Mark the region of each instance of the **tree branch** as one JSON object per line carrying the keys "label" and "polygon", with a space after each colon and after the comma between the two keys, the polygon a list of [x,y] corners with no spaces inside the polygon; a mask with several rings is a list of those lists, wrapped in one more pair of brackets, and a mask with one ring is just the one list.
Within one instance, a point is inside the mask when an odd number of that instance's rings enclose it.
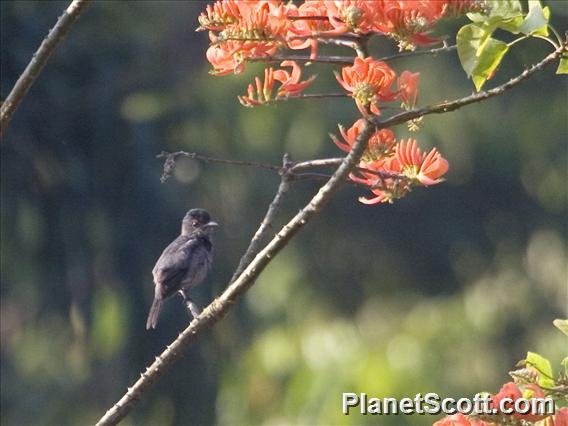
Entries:
{"label": "tree branch", "polygon": [[47,62],[52,54],[65,37],[73,24],[92,0],[73,0],[44,39],[27,66],[20,76],[6,99],[2,104],[0,108],[0,136],[3,134],[13,114],[25,96]]}
{"label": "tree branch", "polygon": [[250,263],[260,250],[262,242],[268,233],[272,228],[272,224],[276,216],[289,189],[291,176],[290,171],[292,164],[289,160],[288,155],[284,154],[282,168],[279,172],[281,176],[281,180],[276,194],[269,207],[267,212],[258,229],[254,235],[245,253],[241,258],[239,264],[232,277],[230,283],[234,282]]}
{"label": "tree branch", "polygon": [[449,46],[444,45],[444,46],[427,50],[418,50],[407,52],[402,52],[395,54],[376,59],[380,61],[385,61],[394,60],[406,57],[420,56],[427,55],[436,55],[442,53],[450,52],[457,49],[457,45],[453,45]]}
{"label": "tree branch", "polygon": [[98,422],[97,426],[115,425],[128,414],[157,380],[169,370],[170,366],[180,359],[187,348],[207,327],[219,321],[230,309],[237,299],[241,296],[252,286],[256,279],[272,259],[305,224],[317,213],[322,209],[345,180],[349,173],[362,156],[374,126],[367,121],[363,129],[349,153],[329,180],[300,212],[278,232],[265,248],[261,250],[239,276],[236,280],[232,282],[222,294],[208,305],[197,318],[195,318],[173,343],[164,350],[146,370],[137,381],[126,393]]}
{"label": "tree branch", "polygon": [[163,184],[169,179],[175,167],[177,157],[182,156],[208,163],[213,163],[242,166],[248,166],[267,169],[279,172],[282,170],[282,167],[274,164],[263,163],[251,161],[246,161],[222,159],[210,157],[188,152],[182,151],[171,153],[163,151],[155,157],[158,158],[165,158],[163,169],[163,173],[160,180]]}
{"label": "tree branch", "polygon": [[443,102],[436,105],[421,108],[403,112],[390,117],[382,121],[375,117],[374,120],[376,124],[381,124],[386,127],[391,127],[426,115],[450,112],[470,104],[482,101],[501,94],[524,81],[560,57],[562,53],[568,51],[566,42],[539,62],[527,69],[519,75],[511,79],[507,82],[490,90],[478,92],[466,97],[456,100]]}
{"label": "tree branch", "polygon": [[322,63],[344,65],[352,65],[354,61],[355,57],[343,56],[321,56],[314,58],[310,58],[309,56],[301,55],[275,55],[273,56],[262,56],[247,58],[246,61],[249,62],[260,62],[279,63],[283,61],[288,60],[304,63]]}
{"label": "tree branch", "polygon": [[[310,56],[300,55],[291,55],[279,54],[281,55],[267,56],[263,56],[247,58],[247,62],[259,62],[278,63],[286,60],[290,60],[303,63],[318,63],[344,65],[353,65],[355,57],[345,56],[319,56],[315,58],[310,58]],[[441,53],[451,52],[457,49],[457,45],[445,46],[440,47],[427,50],[419,50],[408,52],[403,52],[378,58],[379,61],[385,61],[394,60],[406,57],[430,55],[437,55]],[[349,47],[353,47],[353,40],[342,40],[342,44],[349,43]]]}

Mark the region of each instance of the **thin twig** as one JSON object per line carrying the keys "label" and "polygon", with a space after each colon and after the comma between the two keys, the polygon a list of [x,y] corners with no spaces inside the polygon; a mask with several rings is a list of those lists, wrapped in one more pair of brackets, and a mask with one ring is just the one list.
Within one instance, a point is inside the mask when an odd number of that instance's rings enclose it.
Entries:
{"label": "thin twig", "polygon": [[323,167],[337,167],[343,160],[343,158],[331,158],[311,160],[296,163],[291,169],[292,172],[296,172],[301,171],[312,168]]}
{"label": "thin twig", "polygon": [[247,62],[262,62],[277,63],[288,60],[304,63],[322,63],[344,65],[352,65],[354,61],[355,57],[343,56],[319,56],[315,58],[310,58],[309,56],[301,55],[276,55],[272,56],[261,56],[249,58],[246,59]]}
{"label": "thin twig", "polygon": [[231,278],[230,283],[234,282],[255,257],[262,247],[262,242],[272,228],[272,224],[276,216],[289,189],[290,185],[291,175],[289,171],[292,165],[286,153],[283,158],[282,165],[280,173],[281,179],[278,189],[275,196],[268,209],[266,214],[248,246],[247,250],[241,258],[239,264]]}
{"label": "thin twig", "polygon": [[368,43],[373,33],[368,33],[370,34],[365,34],[360,36],[358,39],[354,40],[352,47],[356,52],[357,56],[360,58],[365,58],[369,56],[368,45]]}
{"label": "thin twig", "polygon": [[322,209],[345,180],[350,171],[360,159],[365,149],[373,128],[369,122],[365,120],[365,124],[352,149],[329,180],[303,209],[275,235],[265,248],[261,250],[239,276],[222,294],[205,308],[176,339],[176,340],[163,351],[119,401],[98,421],[97,426],[115,425],[129,413],[158,379],[167,372],[174,363],[180,359],[187,348],[204,330],[224,317],[234,304],[253,284],[258,276],[276,255],[286,246],[288,242],[310,219]]}
{"label": "thin twig", "polygon": [[[247,62],[274,62],[274,63],[288,60],[305,63],[322,63],[342,65],[352,65],[354,61],[355,57],[343,56],[321,56],[314,58],[302,55],[283,55],[265,56],[261,56],[253,58],[247,58]],[[453,45],[425,50],[419,50],[408,52],[403,52],[378,58],[379,61],[389,61],[407,57],[429,55],[437,55],[441,53],[451,52],[457,49],[457,45]],[[352,39],[348,42],[351,43]]]}
{"label": "thin twig", "polygon": [[378,170],[369,169],[364,167],[357,166],[356,169],[358,171],[364,173],[375,175],[381,178],[382,179],[409,179],[403,174],[389,172]]}
{"label": "thin twig", "polygon": [[209,157],[207,156],[181,151],[170,153],[164,151],[155,157],[157,158],[165,158],[163,169],[163,173],[160,179],[163,184],[167,181],[175,168],[177,157],[183,156],[207,163],[214,163],[267,169],[276,172],[281,175],[287,174],[290,181],[297,180],[298,174],[297,172],[311,168],[326,167],[336,167],[340,165],[343,160],[343,157],[323,159],[311,160],[300,162],[288,162],[286,167],[275,164],[250,161],[232,160]]}
{"label": "thin twig", "polygon": [[311,34],[301,35],[293,35],[286,38],[289,40],[304,40],[308,39],[329,40],[333,40],[354,41],[360,39],[363,35],[358,34],[354,33],[334,34],[330,34],[320,33],[315,32]]}
{"label": "thin twig", "polygon": [[362,37],[366,37],[366,35],[360,35],[352,33],[343,34],[339,35],[335,35],[319,34],[316,33],[308,35],[296,35],[288,37],[286,41],[286,45],[291,40],[304,40],[311,39],[316,40],[320,43],[325,44],[332,44],[334,45],[348,47],[356,50],[356,46],[358,42]]}
{"label": "thin twig", "polygon": [[337,98],[343,98],[352,97],[347,93],[314,93],[310,94],[302,94],[288,97],[281,100],[309,99],[314,99]]}
{"label": "thin twig", "polygon": [[[279,54],[281,55],[267,56],[263,56],[247,58],[247,62],[261,62],[276,63],[288,60],[304,63],[318,63],[344,65],[351,65],[354,63],[355,57],[345,56],[321,56],[314,58],[304,55],[291,55]],[[408,52],[403,52],[379,58],[376,60],[383,61],[395,60],[397,59],[407,57],[429,55],[436,55],[456,50],[457,46],[456,45],[452,45],[426,50],[420,50]],[[341,40],[342,45],[348,44],[349,47],[353,47],[353,38],[348,40]],[[325,42],[324,40],[318,39],[320,41]]]}
{"label": "thin twig", "polygon": [[287,19],[292,21],[301,20],[321,20],[328,21],[330,17],[322,15],[318,16],[313,15],[315,16],[287,16]]}
{"label": "thin twig", "polygon": [[13,114],[46,64],[52,54],[65,37],[73,24],[92,0],[73,0],[44,39],[27,66],[20,76],[0,108],[0,136],[3,134]]}
{"label": "thin twig", "polygon": [[177,157],[182,156],[192,159],[198,160],[207,163],[214,163],[230,165],[245,166],[268,169],[279,172],[283,167],[273,164],[250,161],[230,160],[210,157],[184,151],[181,151],[170,153],[163,151],[155,157],[158,158],[165,158],[163,174],[160,179],[162,183],[165,183],[175,168],[175,164]]}
{"label": "thin twig", "polygon": [[292,175],[292,178],[297,181],[302,180],[308,180],[312,179],[319,180],[328,180],[331,176],[331,174],[314,172],[307,172],[305,173],[301,173]]}
{"label": "thin twig", "polygon": [[439,54],[453,51],[457,49],[457,45],[453,45],[449,46],[445,46],[437,48],[426,50],[419,50],[399,53],[382,57],[377,59],[377,60],[381,61],[385,61],[394,60],[406,57],[418,56],[429,55],[435,55]]}

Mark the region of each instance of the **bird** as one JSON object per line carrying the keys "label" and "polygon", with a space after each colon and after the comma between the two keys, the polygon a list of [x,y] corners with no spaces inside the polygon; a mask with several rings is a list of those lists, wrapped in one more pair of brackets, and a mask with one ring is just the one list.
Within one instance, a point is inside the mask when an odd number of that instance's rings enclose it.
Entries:
{"label": "bird", "polygon": [[219,226],[216,222],[211,221],[209,213],[205,209],[196,208],[188,211],[182,220],[181,233],[176,239],[167,246],[157,261],[152,271],[155,288],[154,299],[149,312],[146,329],[155,329],[164,301],[179,292],[184,300],[188,309],[194,318],[198,316],[200,312],[199,308],[190,298],[186,291],[201,283],[205,278],[211,268],[213,253],[213,246],[211,238],[212,231]]}

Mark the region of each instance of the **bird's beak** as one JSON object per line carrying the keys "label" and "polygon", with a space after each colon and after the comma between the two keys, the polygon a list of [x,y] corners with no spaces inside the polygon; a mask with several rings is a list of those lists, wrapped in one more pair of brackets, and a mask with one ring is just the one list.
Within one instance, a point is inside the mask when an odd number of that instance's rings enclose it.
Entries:
{"label": "bird's beak", "polygon": [[213,221],[211,221],[206,224],[202,226],[206,228],[219,227],[219,224]]}

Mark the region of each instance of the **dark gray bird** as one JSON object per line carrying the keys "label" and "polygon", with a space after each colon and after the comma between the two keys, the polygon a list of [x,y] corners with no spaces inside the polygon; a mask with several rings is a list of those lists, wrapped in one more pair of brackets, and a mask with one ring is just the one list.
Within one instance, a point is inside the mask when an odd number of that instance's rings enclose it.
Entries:
{"label": "dark gray bird", "polygon": [[199,316],[200,310],[187,294],[187,290],[194,287],[203,281],[211,267],[213,248],[211,240],[212,230],[219,225],[211,220],[208,212],[202,209],[193,209],[187,212],[182,222],[181,233],[163,252],[157,262],[152,272],[155,286],[155,294],[153,303],[150,310],[146,325],[147,329],[156,328],[158,319],[164,300],[179,292],[182,296],[193,317]]}

